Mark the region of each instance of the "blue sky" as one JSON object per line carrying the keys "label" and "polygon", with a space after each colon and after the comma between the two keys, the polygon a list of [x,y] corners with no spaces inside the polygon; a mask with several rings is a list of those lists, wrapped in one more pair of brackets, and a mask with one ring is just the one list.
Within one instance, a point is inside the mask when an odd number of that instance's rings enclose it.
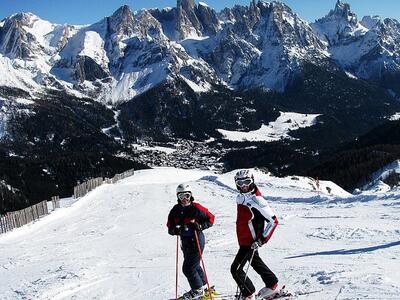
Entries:
{"label": "blue sky", "polygon": [[[0,0],[0,19],[18,12],[31,12],[46,20],[56,23],[83,24],[88,24],[93,23],[111,14],[122,5],[126,4],[130,6],[132,10],[138,10],[142,8],[163,8],[169,6],[176,6],[176,0]],[[350,4],[354,12],[360,17],[367,15],[379,15],[385,17],[391,17],[400,20],[400,0],[349,0],[345,2]],[[326,14],[334,7],[336,0],[282,0],[288,5],[305,20],[312,21]],[[202,0],[207,4],[218,11],[225,7],[231,7],[236,4],[245,5],[249,4],[251,0]],[[199,0],[195,0],[197,4]]]}

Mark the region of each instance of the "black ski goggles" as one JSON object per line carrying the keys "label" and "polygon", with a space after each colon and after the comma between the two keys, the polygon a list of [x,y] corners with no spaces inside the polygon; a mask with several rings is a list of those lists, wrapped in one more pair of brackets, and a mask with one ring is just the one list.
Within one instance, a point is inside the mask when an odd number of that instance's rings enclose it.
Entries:
{"label": "black ski goggles", "polygon": [[246,186],[250,186],[252,184],[253,180],[250,178],[246,178],[244,179],[240,179],[236,180],[236,185],[240,187]]}
{"label": "black ski goggles", "polygon": [[178,193],[177,196],[179,200],[190,199],[192,195],[192,193],[190,192],[181,192],[183,193]]}

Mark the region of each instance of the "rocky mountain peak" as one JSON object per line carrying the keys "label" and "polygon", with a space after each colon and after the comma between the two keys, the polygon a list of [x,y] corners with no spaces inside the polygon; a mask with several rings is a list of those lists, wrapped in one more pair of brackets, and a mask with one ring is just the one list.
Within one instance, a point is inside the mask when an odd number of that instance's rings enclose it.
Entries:
{"label": "rocky mountain peak", "polygon": [[298,15],[294,13],[290,7],[283,3],[277,2],[273,2],[268,5],[259,2],[258,6],[261,14],[261,18],[260,23],[267,21],[264,26],[259,29],[259,32],[264,32],[269,35],[265,39],[272,41],[273,45],[283,45],[287,50],[297,48],[294,52],[298,54],[307,48],[317,50],[323,50],[324,46],[315,34],[309,24],[298,17]]}
{"label": "rocky mountain peak", "polygon": [[137,33],[143,38],[147,37],[148,36],[150,37],[159,39],[161,37],[165,37],[163,33],[162,27],[159,21],[147,10],[142,10],[136,17],[134,28],[136,33]]}
{"label": "rocky mountain peak", "polygon": [[270,16],[274,19],[271,20],[281,27],[282,26],[286,23],[293,23],[293,22],[297,17],[292,11],[289,7],[282,3],[276,2],[272,2],[269,8],[271,12]]}
{"label": "rocky mountain peak", "polygon": [[181,40],[193,36],[201,36],[203,29],[203,27],[196,14],[196,5],[194,0],[177,0],[177,9],[176,30],[177,34],[176,39]]}
{"label": "rocky mountain peak", "polygon": [[330,18],[342,19],[354,24],[357,23],[357,15],[352,12],[349,4],[345,3],[340,0],[338,0],[333,10],[331,10],[328,16]]}
{"label": "rocky mountain peak", "polygon": [[134,15],[133,13],[127,5],[123,5],[117,10],[114,13],[109,19],[110,28],[112,31],[120,34],[129,36],[133,31]]}
{"label": "rocky mountain peak", "polygon": [[360,22],[362,25],[368,29],[372,29],[377,26],[377,24],[381,23],[381,18],[377,16],[364,16],[362,20]]}
{"label": "rocky mountain peak", "polygon": [[195,0],[177,0],[177,5],[178,9],[180,7],[186,11],[188,12],[195,9],[196,5],[194,1]]}
{"label": "rocky mountain peak", "polygon": [[340,0],[337,0],[335,7],[333,11],[335,14],[342,15],[348,15],[350,12],[350,5],[348,3],[344,3]]}
{"label": "rocky mountain peak", "polygon": [[4,21],[4,25],[0,29],[0,52],[12,58],[17,58],[28,59],[33,54],[29,46],[30,43],[35,41],[34,36],[28,32],[24,27],[27,26],[29,27],[32,23],[32,19],[34,15],[30,13],[20,13],[12,16],[8,18]]}
{"label": "rocky mountain peak", "polygon": [[209,6],[202,2],[200,2],[196,10],[198,18],[204,28],[206,34],[210,35],[214,35],[219,31],[221,27],[216,12],[211,8]]}
{"label": "rocky mountain peak", "polygon": [[[397,68],[400,42],[400,24],[392,19],[364,18],[360,23],[348,4],[338,0],[334,8],[324,17],[311,24],[304,21],[286,4],[275,1],[269,2],[250,0],[248,6],[236,5],[217,14],[207,3],[190,0],[177,0],[175,8],[142,10],[134,14],[127,5],[121,6],[111,15],[94,24],[82,27],[57,25],[41,20],[31,13],[18,14],[5,19],[0,24],[0,53],[11,58],[20,58],[33,63],[29,70],[36,70],[49,74],[62,83],[82,83],[79,91],[100,99],[111,90],[113,102],[128,100],[164,80],[171,74],[177,78],[181,75],[195,91],[208,89],[204,82],[213,77],[226,83],[234,88],[246,88],[258,86],[284,91],[287,85],[306,63],[327,64],[328,57],[357,77],[370,78],[381,69],[381,61]],[[35,65],[35,59],[44,57],[47,64],[44,69],[42,61]],[[36,71],[28,78],[37,83]],[[374,66],[368,69],[372,60]]]}
{"label": "rocky mountain peak", "polygon": [[311,25],[319,37],[323,40],[327,41],[331,45],[342,44],[340,43],[348,42],[353,39],[365,34],[366,30],[358,20],[356,14],[353,13],[350,8],[350,5],[339,0],[338,0],[334,9],[330,11],[328,15],[318,20]]}
{"label": "rocky mountain peak", "polygon": [[36,20],[40,19],[40,18],[32,13],[28,12],[25,12],[21,13],[15,14],[6,19],[17,21],[22,25],[25,26],[31,26],[34,20]]}
{"label": "rocky mountain peak", "polygon": [[376,33],[380,38],[380,42],[379,44],[387,49],[389,54],[396,54],[392,57],[400,55],[400,23],[396,19],[388,18],[383,19],[378,17],[364,17],[361,23],[372,32]]}
{"label": "rocky mountain peak", "polygon": [[128,5],[124,5],[119,8],[113,13],[112,18],[115,18],[120,20],[123,21],[123,20],[132,18],[133,14]]}

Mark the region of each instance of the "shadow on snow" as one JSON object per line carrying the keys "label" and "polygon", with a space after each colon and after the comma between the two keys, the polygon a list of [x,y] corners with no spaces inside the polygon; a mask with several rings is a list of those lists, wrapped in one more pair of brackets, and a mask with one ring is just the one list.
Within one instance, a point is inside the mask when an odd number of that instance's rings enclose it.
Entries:
{"label": "shadow on snow", "polygon": [[284,259],[289,259],[305,257],[310,256],[332,255],[348,255],[364,253],[371,252],[382,249],[398,246],[400,246],[400,241],[396,241],[398,242],[393,242],[386,244],[370,247],[361,248],[345,250],[345,249],[334,250],[310,253],[306,253],[301,255],[287,257]]}

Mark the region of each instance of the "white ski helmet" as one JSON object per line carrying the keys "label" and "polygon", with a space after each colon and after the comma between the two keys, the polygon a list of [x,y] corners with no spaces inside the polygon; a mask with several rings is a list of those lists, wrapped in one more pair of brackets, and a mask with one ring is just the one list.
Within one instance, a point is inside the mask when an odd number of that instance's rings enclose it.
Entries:
{"label": "white ski helmet", "polygon": [[253,180],[254,183],[254,177],[253,173],[249,170],[245,169],[241,170],[239,170],[236,174],[234,178],[236,183],[236,181],[242,179],[246,179],[249,178]]}
{"label": "white ski helmet", "polygon": [[179,184],[176,189],[176,194],[187,192],[192,192],[191,186],[189,184],[181,183],[183,184]]}
{"label": "white ski helmet", "polygon": [[253,173],[249,170],[243,169],[245,170],[239,170],[236,174],[234,178],[236,186],[239,191],[242,191],[242,187],[245,186],[247,186],[251,189],[249,190],[253,190],[255,186],[254,183],[254,177]]}

